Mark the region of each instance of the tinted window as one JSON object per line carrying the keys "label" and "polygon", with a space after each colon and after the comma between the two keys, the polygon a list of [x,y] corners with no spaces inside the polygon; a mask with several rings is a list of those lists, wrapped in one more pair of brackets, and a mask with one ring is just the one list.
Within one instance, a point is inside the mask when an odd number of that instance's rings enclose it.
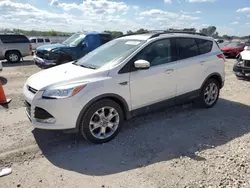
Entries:
{"label": "tinted window", "polygon": [[211,41],[200,39],[196,39],[196,41],[198,45],[201,55],[202,54],[208,53],[212,50],[213,42]]}
{"label": "tinted window", "polygon": [[3,43],[30,43],[29,39],[25,36],[23,35],[0,35],[0,38]]}
{"label": "tinted window", "polygon": [[36,43],[36,39],[31,39],[30,42],[32,43]]}
{"label": "tinted window", "polygon": [[42,39],[37,39],[38,43],[43,43],[45,41]]}
{"label": "tinted window", "polygon": [[105,42],[109,42],[111,40],[111,36],[110,35],[100,34],[100,38],[101,42],[100,40],[101,45],[107,43]]}
{"label": "tinted window", "polygon": [[45,39],[45,42],[50,42],[50,39]]}
{"label": "tinted window", "polygon": [[154,66],[163,64],[178,60],[177,59],[177,56],[176,49],[172,44],[171,39],[163,39],[165,40],[160,40],[148,45],[148,46],[143,49],[142,51],[137,54],[134,60],[135,61],[141,59],[150,62],[151,66]]}
{"label": "tinted window", "polygon": [[178,46],[179,52],[179,58],[182,59],[188,58],[196,56],[200,54],[199,51],[198,47],[195,41],[195,39],[189,38],[180,38],[176,39],[176,41]]}

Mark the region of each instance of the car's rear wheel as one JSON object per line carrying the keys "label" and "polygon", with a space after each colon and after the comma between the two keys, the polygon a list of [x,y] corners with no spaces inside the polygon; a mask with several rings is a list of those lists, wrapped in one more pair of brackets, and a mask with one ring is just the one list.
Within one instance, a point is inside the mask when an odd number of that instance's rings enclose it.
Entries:
{"label": "car's rear wheel", "polygon": [[17,51],[11,51],[6,54],[6,59],[11,63],[18,63],[20,61],[21,57],[20,53]]}
{"label": "car's rear wheel", "polygon": [[218,81],[214,79],[208,79],[202,88],[200,92],[199,101],[198,101],[200,106],[206,108],[210,108],[214,106],[217,102],[219,97],[220,91],[220,86]]}
{"label": "car's rear wheel", "polygon": [[119,132],[121,128],[124,118],[124,116],[121,107],[117,103],[113,101],[108,99],[104,99],[96,102],[84,113],[80,126],[80,130],[81,135],[85,137],[90,142],[95,144],[99,144],[107,142],[114,138]]}

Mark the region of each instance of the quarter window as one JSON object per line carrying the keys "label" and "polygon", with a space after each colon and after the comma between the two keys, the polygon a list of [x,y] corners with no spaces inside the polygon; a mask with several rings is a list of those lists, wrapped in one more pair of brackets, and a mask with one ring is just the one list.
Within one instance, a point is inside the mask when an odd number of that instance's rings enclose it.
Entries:
{"label": "quarter window", "polygon": [[50,39],[45,39],[45,42],[50,42]]}
{"label": "quarter window", "polygon": [[200,39],[196,39],[196,41],[197,43],[201,54],[209,53],[212,49],[213,43],[212,41]]}
{"label": "quarter window", "polygon": [[176,49],[172,44],[171,39],[163,39],[165,40],[160,40],[148,45],[147,47],[146,47],[140,52],[136,55],[135,60],[145,60],[149,62],[151,66],[155,66],[172,62],[177,60],[177,56]]}
{"label": "quarter window", "polygon": [[178,46],[179,52],[179,59],[184,59],[192,57],[199,55],[200,55],[199,49],[196,43],[195,39],[189,38],[177,38],[176,41]]}

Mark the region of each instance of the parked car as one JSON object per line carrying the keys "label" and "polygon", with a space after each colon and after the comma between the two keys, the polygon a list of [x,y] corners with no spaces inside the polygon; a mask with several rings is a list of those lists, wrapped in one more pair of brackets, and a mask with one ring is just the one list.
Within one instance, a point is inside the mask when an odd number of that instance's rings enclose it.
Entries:
{"label": "parked car", "polygon": [[29,39],[32,45],[32,49],[35,50],[40,46],[48,44],[51,44],[51,40],[48,38],[36,37],[33,37],[29,38]]}
{"label": "parked car", "polygon": [[220,43],[218,44],[220,48],[221,49],[231,43],[230,41],[226,41],[222,43]]}
{"label": "parked car", "polygon": [[42,129],[74,129],[79,132],[88,140],[93,143],[103,143],[108,141],[115,137],[121,129],[123,121],[132,117],[154,110],[193,101],[205,108],[210,108],[214,106],[218,99],[220,91],[224,84],[225,76],[224,68],[225,64],[224,56],[214,39],[200,34],[195,34],[160,32],[157,31],[146,34],[134,35],[122,37],[111,41],[96,49],[77,61],[72,62],[45,70],[35,74],[28,79],[24,86],[24,92],[27,114],[35,127]]}
{"label": "parked car", "polygon": [[82,57],[93,50],[111,40],[112,38],[110,34],[106,33],[95,33],[97,32],[90,33],[80,32],[74,34],[70,37],[60,44],[60,43],[55,44],[45,45],[38,47],[34,56],[34,60],[36,64],[44,66],[58,65],[61,64],[76,60]]}
{"label": "parked car", "polygon": [[219,44],[224,42],[224,40],[222,39],[215,39],[215,41]]}
{"label": "parked car", "polygon": [[19,62],[22,57],[28,56],[32,54],[32,47],[29,40],[26,36],[19,34],[15,34],[9,33],[11,34],[0,34],[0,60],[2,60],[6,59],[11,63],[15,63]]}
{"label": "parked car", "polygon": [[221,49],[221,50],[224,54],[226,57],[230,57],[235,58],[238,54],[244,50],[245,44],[241,42],[232,42],[222,48]]}
{"label": "parked car", "polygon": [[244,51],[240,53],[238,57],[237,56],[237,60],[233,68],[233,70],[237,78],[241,79],[244,78],[250,78],[249,75],[250,77],[250,47],[248,46],[247,45],[244,49]]}

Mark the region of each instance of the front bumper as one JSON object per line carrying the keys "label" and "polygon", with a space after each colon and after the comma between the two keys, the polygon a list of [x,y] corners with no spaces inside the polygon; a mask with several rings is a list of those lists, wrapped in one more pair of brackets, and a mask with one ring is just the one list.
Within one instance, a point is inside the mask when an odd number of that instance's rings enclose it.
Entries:
{"label": "front bumper", "polygon": [[[28,90],[26,83],[23,89],[25,103],[25,110],[28,117],[32,123],[35,128],[44,129],[59,130],[63,130],[72,129],[76,128],[77,119],[80,113],[84,106],[88,101],[82,98],[80,99],[76,96],[65,99],[46,99],[42,98],[43,91],[39,91],[35,92]],[[52,118],[52,121],[44,123],[39,120]],[[81,100],[80,105],[79,100]],[[56,121],[53,121],[53,117],[54,119]]]}
{"label": "front bumper", "polygon": [[33,56],[34,62],[35,64],[39,65],[43,65],[47,66],[56,65],[55,60],[49,60],[43,59],[35,55]]}
{"label": "front bumper", "polygon": [[241,66],[236,63],[233,68],[234,73],[237,75],[246,75],[250,74],[250,67],[247,67],[243,65]]}

